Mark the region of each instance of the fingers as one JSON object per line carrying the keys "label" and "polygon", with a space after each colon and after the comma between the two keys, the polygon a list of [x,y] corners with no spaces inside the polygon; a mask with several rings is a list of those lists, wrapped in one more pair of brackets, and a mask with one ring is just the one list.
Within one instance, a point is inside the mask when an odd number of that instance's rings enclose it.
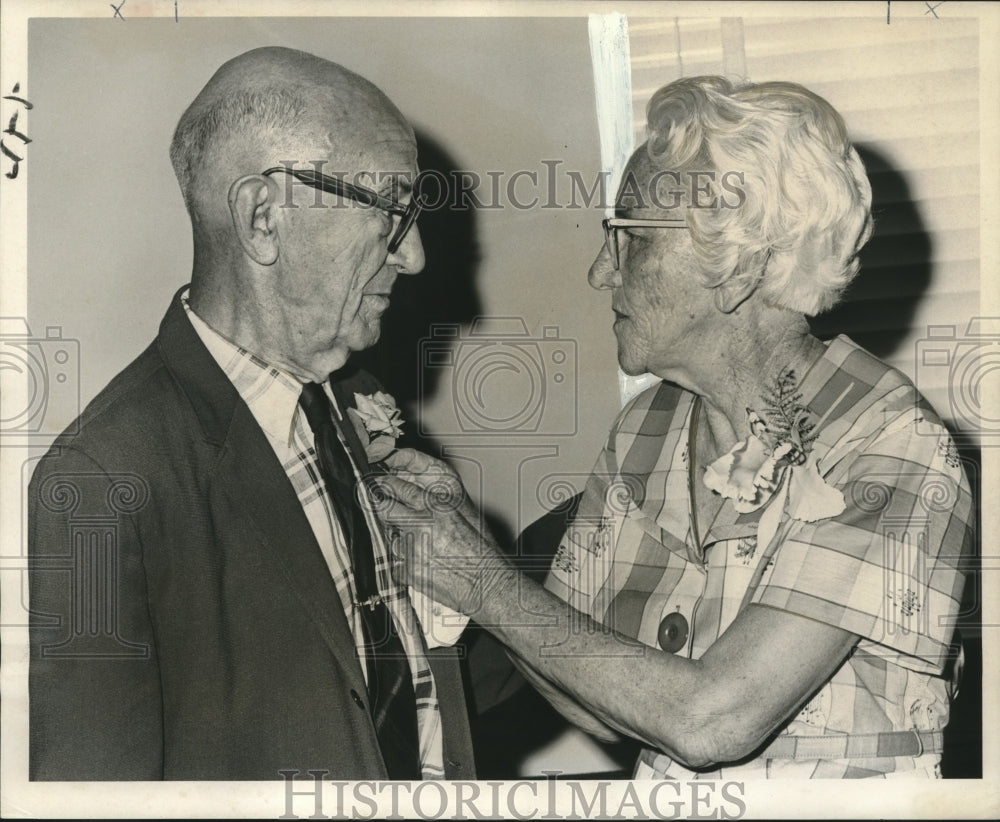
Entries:
{"label": "fingers", "polygon": [[[424,511],[427,506],[427,496],[423,487],[393,474],[388,474],[379,477],[376,482],[380,494],[401,504],[409,511]],[[397,505],[380,506],[380,516],[387,522],[393,522],[393,514],[404,514]]]}
{"label": "fingers", "polygon": [[412,553],[412,549],[408,552],[408,541],[404,539],[401,531],[397,526],[390,524],[385,524],[386,541],[388,549],[389,570],[392,577],[397,583],[406,585],[411,584],[409,569],[411,564],[408,553]]}
{"label": "fingers", "polygon": [[384,460],[384,465],[388,467],[393,474],[425,487],[442,481],[453,482],[461,487],[461,482],[456,473],[444,462],[414,449],[399,449]]}
{"label": "fingers", "polygon": [[410,448],[399,448],[384,459],[383,463],[393,471],[420,473],[428,469],[432,464],[437,463],[444,467],[445,464],[420,451]]}

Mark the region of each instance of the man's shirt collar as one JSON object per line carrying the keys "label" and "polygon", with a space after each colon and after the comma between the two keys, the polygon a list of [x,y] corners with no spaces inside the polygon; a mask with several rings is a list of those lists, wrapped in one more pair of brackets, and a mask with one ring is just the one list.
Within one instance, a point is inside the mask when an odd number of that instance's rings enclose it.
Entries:
{"label": "man's shirt collar", "polygon": [[228,339],[212,328],[194,312],[189,303],[189,293],[185,292],[181,298],[188,317],[203,343],[230,380],[267,436],[288,445],[292,444],[299,398],[302,388],[302,382],[286,371],[265,361]]}

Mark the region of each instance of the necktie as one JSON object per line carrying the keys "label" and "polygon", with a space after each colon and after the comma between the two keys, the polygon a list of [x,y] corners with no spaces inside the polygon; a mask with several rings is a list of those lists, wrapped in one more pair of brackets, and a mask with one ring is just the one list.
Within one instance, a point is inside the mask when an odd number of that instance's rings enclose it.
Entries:
{"label": "necktie", "polygon": [[355,493],[355,475],[347,452],[339,437],[328,397],[320,383],[304,384],[299,401],[314,434],[315,448],[322,477],[329,493],[350,551],[357,603],[365,636],[365,651],[368,663],[368,687],[370,710],[389,778],[393,780],[421,779],[415,697],[407,657],[390,614],[378,591],[372,541],[363,511]]}

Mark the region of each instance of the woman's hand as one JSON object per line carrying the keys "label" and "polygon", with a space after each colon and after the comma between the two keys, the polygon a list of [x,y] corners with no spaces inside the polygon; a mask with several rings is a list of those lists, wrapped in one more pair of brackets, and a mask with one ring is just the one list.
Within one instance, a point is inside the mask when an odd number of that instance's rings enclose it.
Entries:
{"label": "woman's hand", "polygon": [[379,516],[386,526],[393,560],[393,574],[398,582],[411,585],[432,599],[472,617],[479,610],[484,595],[506,575],[514,575],[513,570],[489,534],[479,528],[480,516],[468,497],[457,474],[445,463],[413,449],[399,449],[383,462],[390,472],[372,481]]}

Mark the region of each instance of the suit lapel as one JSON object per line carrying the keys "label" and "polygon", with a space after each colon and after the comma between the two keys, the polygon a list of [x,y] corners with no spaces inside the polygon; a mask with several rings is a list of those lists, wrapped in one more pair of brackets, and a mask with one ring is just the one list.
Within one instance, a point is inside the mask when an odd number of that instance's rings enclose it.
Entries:
{"label": "suit lapel", "polygon": [[245,510],[261,535],[264,547],[281,567],[288,582],[339,662],[356,661],[351,670],[364,685],[361,670],[355,659],[355,645],[339,595],[303,509],[281,465],[248,408],[242,404],[236,410],[217,473],[226,479],[228,490],[235,502]]}
{"label": "suit lapel", "polygon": [[355,643],[339,596],[312,529],[285,471],[246,404],[201,341],[186,315],[179,298],[184,289],[178,292],[160,327],[159,346],[165,363],[190,402],[202,426],[204,439],[221,448],[215,475],[233,501],[233,507],[255,525],[265,550],[271,555],[330,648],[336,661],[364,689],[363,675],[355,653]]}

